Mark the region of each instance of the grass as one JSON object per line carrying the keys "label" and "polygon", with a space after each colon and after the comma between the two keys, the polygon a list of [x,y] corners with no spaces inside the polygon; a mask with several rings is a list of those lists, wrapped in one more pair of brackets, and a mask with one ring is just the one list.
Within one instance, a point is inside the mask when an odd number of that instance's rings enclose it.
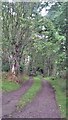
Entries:
{"label": "grass", "polygon": [[9,92],[14,91],[20,88],[20,85],[17,83],[13,81],[10,81],[7,76],[7,73],[3,72],[5,73],[2,73],[2,77],[0,85],[1,86],[1,90],[5,92]]}
{"label": "grass", "polygon": [[41,88],[41,81],[40,77],[34,77],[34,83],[33,84],[27,92],[28,93],[26,93],[22,96],[21,97],[18,103],[17,108],[18,109],[22,108],[23,107],[28,103],[31,102],[36,95],[37,93]]}
{"label": "grass", "polygon": [[[0,91],[2,91],[2,82],[0,81]],[[0,79],[1,80],[1,79]]]}
{"label": "grass", "polygon": [[[7,75],[7,73],[3,73],[2,78],[1,82],[2,81],[1,83],[0,81],[0,90],[2,90],[8,92],[14,91],[20,88],[21,85],[13,81],[8,80]],[[29,79],[30,78],[26,75],[21,75],[20,78],[21,76],[22,80],[23,83]]]}
{"label": "grass", "polygon": [[66,115],[68,119],[68,95],[66,101],[67,101],[66,106],[66,111],[67,109]]}
{"label": "grass", "polygon": [[56,100],[59,106],[61,114],[61,117],[64,118],[66,117],[66,91],[65,93],[66,89],[65,91],[66,85],[66,80],[64,80],[60,78],[56,78],[52,79],[51,77],[46,77],[48,78],[44,78],[49,81],[55,90],[56,96]]}
{"label": "grass", "polygon": [[2,82],[2,90],[8,92],[13,91],[19,89],[20,85],[16,83],[9,81],[6,80]]}
{"label": "grass", "polygon": [[29,80],[29,76],[25,74],[22,76],[22,79],[23,83],[28,80]]}

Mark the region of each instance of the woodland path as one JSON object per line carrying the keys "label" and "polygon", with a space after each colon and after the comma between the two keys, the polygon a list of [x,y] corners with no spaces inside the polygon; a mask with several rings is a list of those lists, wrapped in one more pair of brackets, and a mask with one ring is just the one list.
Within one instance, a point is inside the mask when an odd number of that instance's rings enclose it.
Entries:
{"label": "woodland path", "polygon": [[34,100],[22,109],[19,111],[15,111],[14,113],[15,107],[17,102],[19,97],[20,97],[22,91],[24,94],[24,91],[30,87],[32,83],[31,79],[30,82],[27,84],[25,84],[24,88],[20,88],[22,89],[14,93],[6,94],[8,95],[3,95],[3,117],[8,118],[6,117],[11,117],[9,115],[11,112],[12,114],[11,118],[12,117],[13,118],[60,118],[60,113],[59,108],[56,102],[55,95],[54,91],[50,84],[45,80],[42,80],[42,88],[41,90],[34,99]]}

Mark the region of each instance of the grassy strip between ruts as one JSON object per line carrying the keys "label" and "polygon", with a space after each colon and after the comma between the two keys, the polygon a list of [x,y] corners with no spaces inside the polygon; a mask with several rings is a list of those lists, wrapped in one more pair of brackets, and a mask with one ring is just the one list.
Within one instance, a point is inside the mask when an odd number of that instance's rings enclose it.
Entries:
{"label": "grassy strip between ruts", "polygon": [[47,80],[51,83],[51,84],[55,90],[56,96],[56,100],[59,106],[61,114],[61,117],[64,118],[66,117],[66,94],[65,90],[66,84],[66,80],[64,80],[60,78],[54,78],[52,79],[51,77],[48,77],[44,79]]}
{"label": "grassy strip between ruts", "polygon": [[28,103],[32,101],[35,96],[36,96],[37,92],[39,92],[39,91],[41,88],[41,78],[39,77],[34,77],[33,80],[34,78],[34,83],[33,84],[26,93],[22,96],[21,97],[18,103],[17,108],[17,109],[21,109],[23,107]]}

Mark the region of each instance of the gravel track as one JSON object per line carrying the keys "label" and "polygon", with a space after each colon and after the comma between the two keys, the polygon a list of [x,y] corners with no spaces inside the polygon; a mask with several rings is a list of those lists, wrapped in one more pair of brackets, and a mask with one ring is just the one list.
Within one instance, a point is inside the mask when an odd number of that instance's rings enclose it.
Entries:
{"label": "gravel track", "polygon": [[[14,109],[19,98],[21,94],[22,91],[24,93],[25,90],[23,89],[28,89],[26,88],[32,84],[32,81],[29,82],[27,86],[26,84],[23,88],[20,89],[22,90],[17,91],[17,92],[16,94],[12,93],[11,94],[13,95],[8,94],[10,95],[6,96],[4,94],[3,99],[4,99],[3,108],[3,116],[5,117],[20,118],[60,118],[60,113],[59,108],[56,102],[55,95],[54,91],[50,84],[45,80],[42,80],[42,88],[41,90],[33,100],[33,101],[26,106],[22,109],[18,111],[14,111]],[[12,113],[12,116],[8,116],[7,114],[9,114]],[[10,100],[8,100],[8,104],[7,102],[6,104],[8,97]],[[11,100],[10,97],[9,96],[11,96]]]}
{"label": "gravel track", "polygon": [[21,96],[22,95],[31,87],[33,82],[32,78],[29,79],[31,80],[26,81],[21,87],[21,88],[16,91],[11,92],[7,93],[2,93],[2,117],[5,118],[3,117],[8,117],[9,115],[10,114],[15,111],[16,107],[16,105],[18,101]]}

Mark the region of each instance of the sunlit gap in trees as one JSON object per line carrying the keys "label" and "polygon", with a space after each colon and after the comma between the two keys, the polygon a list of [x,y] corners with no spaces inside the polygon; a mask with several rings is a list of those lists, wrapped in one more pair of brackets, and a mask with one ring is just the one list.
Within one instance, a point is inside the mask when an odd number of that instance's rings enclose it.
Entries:
{"label": "sunlit gap in trees", "polygon": [[[48,12],[52,5],[56,4],[55,3],[53,0],[53,2],[50,0],[45,0],[47,1],[43,0],[44,1],[40,0],[41,4],[41,5],[47,3],[48,3],[48,6],[44,7],[41,11],[42,12],[40,12],[42,16],[46,16],[48,13]],[[38,10],[39,12],[39,9]]]}
{"label": "sunlit gap in trees", "polygon": [[13,0],[8,0],[10,4],[12,1],[13,3]]}

